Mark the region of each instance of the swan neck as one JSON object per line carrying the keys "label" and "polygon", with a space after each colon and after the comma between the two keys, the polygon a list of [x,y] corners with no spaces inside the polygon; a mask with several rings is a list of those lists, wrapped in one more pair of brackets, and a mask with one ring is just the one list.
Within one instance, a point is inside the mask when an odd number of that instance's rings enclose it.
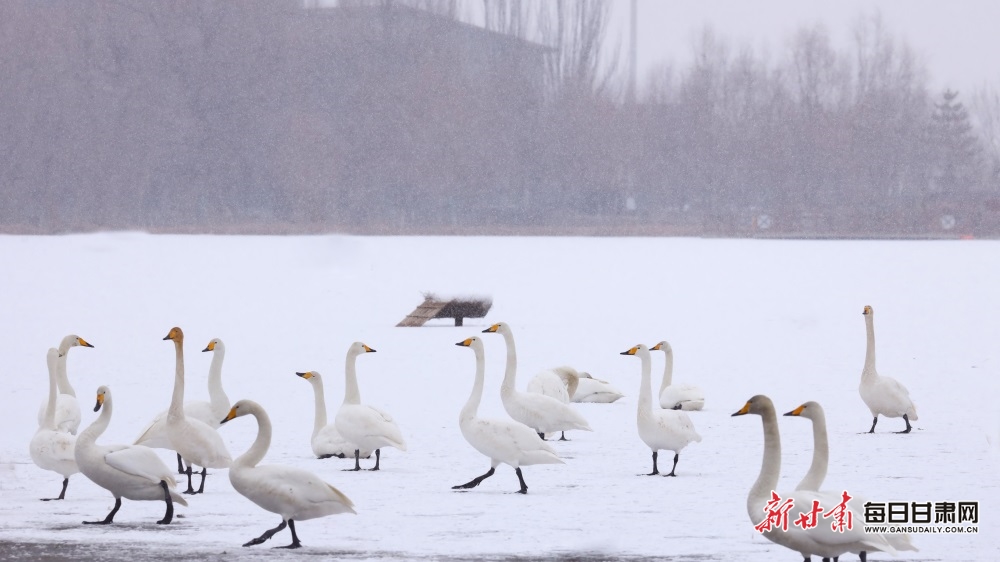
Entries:
{"label": "swan neck", "polygon": [[659,394],[662,395],[665,389],[672,384],[672,376],[674,359],[672,349],[668,348],[664,349],[665,361],[663,377],[662,377]]}
{"label": "swan neck", "polygon": [[213,352],[213,356],[210,367],[208,381],[208,388],[212,410],[217,416],[225,416],[231,406],[230,400],[226,394],[222,385],[222,366],[225,354],[225,349],[221,344],[217,344]]}
{"label": "swan neck", "polygon": [[254,467],[262,460],[269,448],[272,434],[272,426],[266,411],[259,407],[255,407],[251,410],[251,414],[256,418],[258,425],[258,433],[251,447],[234,461],[234,465],[239,465],[243,467]]}
{"label": "swan neck", "polygon": [[360,392],[357,380],[356,369],[356,364],[357,354],[349,353],[347,356],[345,366],[345,389],[344,404],[361,404]]}
{"label": "swan neck", "polygon": [[314,426],[313,437],[315,437],[319,431],[327,425],[327,414],[325,402],[325,393],[322,379],[317,377],[313,384],[315,409]]}
{"label": "swan neck", "polygon": [[829,445],[826,425],[825,416],[821,415],[813,420],[813,428],[814,448],[812,462],[809,470],[796,489],[803,490],[819,491],[826,476],[829,460]]}
{"label": "swan neck", "polygon": [[763,412],[762,417],[764,437],[764,452],[760,474],[752,487],[748,496],[748,512],[752,521],[756,523],[764,519],[764,513],[758,508],[770,498],[770,493],[776,489],[780,475],[781,453],[780,436],[776,416],[773,407],[768,411]]}
{"label": "swan neck", "polygon": [[470,420],[476,417],[483,393],[484,385],[485,362],[483,349],[478,347],[474,347],[476,366],[475,380],[471,394],[467,402],[461,411],[460,416],[460,422]]}
{"label": "swan neck", "polygon": [[113,406],[111,392],[106,392],[103,404],[101,407],[101,412],[97,419],[88,426],[84,431],[80,433],[77,439],[77,446],[84,444],[93,444],[99,436],[103,434],[109,425],[112,416]]}
{"label": "swan neck", "polygon": [[168,420],[175,420],[184,419],[184,411],[183,407],[184,395],[184,373],[183,342],[174,340],[175,350],[175,379],[171,403],[168,412]]}
{"label": "swan neck", "polygon": [[501,395],[510,395],[515,391],[516,385],[516,349],[512,333],[508,328],[500,332],[504,338],[506,346],[506,364],[504,378],[501,385]]}
{"label": "swan neck", "polygon": [[649,352],[644,350],[640,350],[635,354],[641,359],[641,374],[637,412],[638,417],[647,417],[651,415],[653,406],[652,402],[651,385],[651,358]]}
{"label": "swan neck", "polygon": [[43,428],[54,430],[56,429],[55,420],[55,415],[57,396],[57,366],[56,361],[49,359],[48,363],[49,385],[48,395],[43,420]]}
{"label": "swan neck", "polygon": [[866,325],[866,333],[867,337],[865,361],[863,371],[863,377],[876,373],[875,364],[876,360],[875,353],[875,340],[872,314],[865,317]]}
{"label": "swan neck", "polygon": [[67,374],[67,367],[68,351],[63,352],[60,349],[62,356],[58,358],[57,365],[57,381],[59,393],[66,394],[76,397],[75,390],[69,382]]}

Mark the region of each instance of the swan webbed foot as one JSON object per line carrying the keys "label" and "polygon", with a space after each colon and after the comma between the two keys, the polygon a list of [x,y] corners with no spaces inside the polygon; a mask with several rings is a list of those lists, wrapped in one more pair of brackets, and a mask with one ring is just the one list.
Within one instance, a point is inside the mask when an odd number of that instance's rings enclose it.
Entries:
{"label": "swan webbed foot", "polygon": [[186,490],[181,493],[189,495],[197,494],[197,491],[194,490],[192,484],[192,468],[190,464],[186,468],[185,475],[186,473],[188,481],[188,486]]}
{"label": "swan webbed foot", "polygon": [[200,494],[204,493],[204,489],[205,479],[207,475],[207,467],[203,467],[203,469],[201,473],[201,480],[199,488],[196,493]]}
{"label": "swan webbed foot", "polygon": [[652,455],[653,463],[653,471],[646,475],[651,476],[658,475],[659,473],[657,463],[658,455],[658,451],[653,451]]}
{"label": "swan webbed foot", "polygon": [[867,555],[866,551],[861,551],[859,554],[859,555],[861,562],[867,562]]}
{"label": "swan webbed foot", "polygon": [[469,482],[461,485],[457,485],[452,487],[452,489],[469,489],[473,488],[477,486],[484,480],[489,477],[493,475],[495,471],[495,467],[491,467],[491,469],[486,473],[480,476],[475,478]]}
{"label": "swan webbed foot", "polygon": [[114,507],[104,520],[98,521],[84,521],[83,524],[91,524],[104,525],[111,524],[115,515],[121,506],[121,499],[116,497],[116,501]]}
{"label": "swan webbed foot", "polygon": [[165,525],[171,523],[173,516],[173,506],[172,499],[169,493],[169,488],[165,480],[161,480],[160,485],[164,492],[166,507],[166,511],[164,516],[161,520],[157,520],[157,524]]}
{"label": "swan webbed foot", "polygon": [[69,478],[65,477],[63,481],[61,491],[58,497],[52,498],[41,498],[40,501],[53,501],[64,500],[66,491],[68,484]]}
{"label": "swan webbed foot", "polygon": [[288,521],[288,525],[291,531],[292,537],[292,543],[288,545],[284,546],[276,547],[282,549],[296,549],[302,546],[297,536],[294,525],[294,520],[290,519]]}
{"label": "swan webbed foot", "polygon": [[546,441],[545,434],[542,432],[538,432],[538,435],[541,440]]}
{"label": "swan webbed foot", "polygon": [[565,436],[565,431],[561,432],[561,436],[559,440],[562,441],[570,441]]}
{"label": "swan webbed foot", "polygon": [[676,477],[675,471],[679,458],[679,453],[675,453],[673,461],[673,464],[672,469],[670,473],[664,475],[664,476],[671,477]]}
{"label": "swan webbed foot", "polygon": [[527,494],[528,488],[523,478],[523,475],[520,467],[515,469],[520,483],[521,488],[517,493],[523,494]]}
{"label": "swan webbed foot", "polygon": [[286,523],[283,519],[282,522],[276,527],[265,532],[260,536],[247,542],[242,545],[243,547],[247,547],[256,545],[261,544],[266,541],[270,539],[273,535],[282,530],[286,527]]}
{"label": "swan webbed foot", "polygon": [[903,418],[906,423],[906,429],[901,431],[896,432],[894,433],[901,434],[907,434],[911,432],[912,427],[908,419],[908,415],[904,413]]}
{"label": "swan webbed foot", "polygon": [[377,471],[379,470],[380,460],[380,449],[376,449],[375,452],[376,458],[376,462],[374,467],[368,470],[373,471]]}

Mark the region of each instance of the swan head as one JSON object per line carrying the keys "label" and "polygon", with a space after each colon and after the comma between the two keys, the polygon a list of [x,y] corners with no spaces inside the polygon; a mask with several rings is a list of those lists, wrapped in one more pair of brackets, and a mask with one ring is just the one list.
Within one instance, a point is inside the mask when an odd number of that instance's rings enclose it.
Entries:
{"label": "swan head", "polygon": [[223,345],[222,340],[218,338],[213,338],[208,344],[202,351],[203,352],[215,351],[217,347],[221,348]]}
{"label": "swan head", "polygon": [[308,372],[296,372],[295,374],[311,383],[321,380],[320,374],[315,371],[310,371]]}
{"label": "swan head", "polygon": [[168,335],[163,338],[163,340],[171,340],[175,342],[179,343],[183,342],[184,335],[180,327],[174,327],[169,331]]}
{"label": "swan head", "polygon": [[220,421],[221,425],[236,418],[245,415],[252,414],[254,407],[258,405],[251,400],[243,399],[236,402],[231,408],[227,416]]}
{"label": "swan head", "polygon": [[492,325],[486,329],[481,332],[484,333],[502,333],[505,331],[510,331],[509,326],[503,322],[499,322]]}
{"label": "swan head", "polygon": [[645,344],[639,344],[627,350],[620,353],[622,355],[635,355],[643,353],[648,353],[649,349]]}
{"label": "swan head", "polygon": [[474,349],[483,350],[483,342],[479,337],[473,336],[455,344],[457,346],[470,347]]}
{"label": "swan head", "polygon": [[650,348],[651,351],[656,351],[658,350],[663,351],[668,354],[672,353],[672,346],[665,340],[658,343]]}
{"label": "swan head", "polygon": [[94,346],[89,343],[85,340],[79,336],[75,334],[71,334],[63,337],[62,347],[71,347],[80,346],[93,348]]}
{"label": "swan head", "polygon": [[745,405],[738,411],[732,414],[732,416],[739,416],[749,414],[764,415],[768,410],[773,411],[774,408],[773,403],[770,398],[765,395],[755,395],[747,401]]}
{"label": "swan head", "polygon": [[94,413],[100,410],[110,392],[109,387],[102,385],[97,390],[96,400],[96,404],[94,408]]}
{"label": "swan head", "polygon": [[355,356],[360,355],[366,353],[373,353],[377,351],[372,348],[361,342],[355,342],[349,347],[348,353]]}
{"label": "swan head", "polygon": [[784,414],[784,416],[793,416],[806,418],[811,420],[815,420],[823,414],[822,408],[819,403],[813,401],[809,401],[804,403],[791,411]]}
{"label": "swan head", "polygon": [[869,305],[865,305],[863,311],[863,315],[867,317],[872,317],[873,315],[873,308]]}

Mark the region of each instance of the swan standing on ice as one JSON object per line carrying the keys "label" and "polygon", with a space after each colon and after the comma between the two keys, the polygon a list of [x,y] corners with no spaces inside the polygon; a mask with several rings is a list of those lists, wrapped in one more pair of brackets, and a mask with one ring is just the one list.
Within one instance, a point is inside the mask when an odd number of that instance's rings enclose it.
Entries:
{"label": "swan standing on ice", "polygon": [[[540,394],[552,397],[565,404],[569,404],[577,391],[580,378],[579,372],[570,367],[564,366],[545,370],[535,375],[529,382],[526,388],[527,392]],[[560,441],[567,441],[563,430],[560,437]]]}
{"label": "swan standing on ice", "polygon": [[[812,463],[807,473],[796,487],[797,491],[802,490],[819,492],[827,473],[829,460],[829,445],[825,413],[821,405],[814,401],[809,401],[783,415],[809,419],[812,423],[814,444]],[[916,547],[912,545],[909,535],[904,533],[892,533],[881,535],[897,550],[904,550],[917,551]],[[855,493],[849,504],[855,511],[864,512],[862,507],[867,503],[867,499]],[[863,561],[867,555],[862,554]]]}
{"label": "swan standing on ice", "polygon": [[562,464],[563,462],[552,448],[539,437],[533,429],[521,423],[511,420],[487,419],[478,417],[477,412],[483,395],[485,365],[483,344],[480,338],[472,337],[454,345],[469,347],[475,352],[476,366],[475,382],[469,398],[459,415],[459,424],[464,438],[479,452],[490,458],[491,464],[489,471],[465,484],[453,486],[453,489],[469,489],[477,486],[484,480],[494,474],[496,468],[501,462],[514,468],[520,483],[519,493],[526,494],[528,489],[520,467],[535,464]]}
{"label": "swan standing on ice", "polygon": [[[315,405],[315,415],[314,428],[311,439],[312,450],[318,458],[323,459],[332,457],[345,458],[352,456],[358,447],[344,439],[337,430],[335,424],[327,424],[327,412],[325,402],[325,394],[321,374],[315,371],[308,372],[296,372],[296,374],[309,382],[313,388]],[[372,452],[371,450],[361,450],[359,456],[363,458],[369,458]]]}
{"label": "swan standing on ice", "polygon": [[173,517],[173,501],[187,507],[187,502],[176,490],[176,481],[170,470],[152,449],[143,446],[129,445],[96,445],[96,439],[103,434],[109,425],[113,409],[112,394],[107,386],[100,386],[97,391],[97,401],[94,411],[102,410],[100,416],[79,435],[75,451],[75,458],[81,472],[95,483],[111,492],[116,499],[114,507],[103,521],[84,521],[85,524],[110,524],[121,506],[121,498],[150,501],[166,501],[166,513],[157,524],[169,524]]}
{"label": "swan standing on ice", "polygon": [[873,415],[873,423],[868,433],[874,433],[879,414],[892,418],[902,417],[906,424],[906,429],[895,433],[909,433],[911,429],[910,421],[918,421],[916,409],[907,389],[895,379],[878,375],[875,364],[875,349],[873,319],[874,313],[872,307],[865,305],[863,312],[865,317],[867,336],[866,355],[859,388],[859,393]]}
{"label": "swan standing on ice", "polygon": [[[66,366],[69,351],[72,347],[79,346],[94,348],[95,347],[75,334],[64,336],[58,347],[59,356],[56,373],[57,377],[58,391],[55,415],[55,424],[57,430],[76,434],[80,425],[81,417],[79,406],[76,397],[75,391],[68,379]],[[38,416],[38,426],[42,426],[48,401],[43,401],[39,407]]]}
{"label": "swan standing on ice", "polygon": [[380,469],[380,447],[391,446],[406,452],[406,445],[399,428],[389,414],[372,406],[362,404],[356,373],[356,359],[359,355],[377,351],[360,342],[355,342],[348,349],[345,367],[345,395],[344,400],[335,418],[335,428],[349,442],[355,445],[354,455],[356,463],[354,471],[360,470],[360,449],[373,449],[376,456],[375,466],[369,470],[376,471]]}
{"label": "swan standing on ice", "polygon": [[[213,338],[202,352],[213,352],[213,357],[209,368],[208,385],[208,390],[210,401],[194,400],[185,402],[183,407],[185,416],[198,420],[213,428],[220,427],[219,420],[229,412],[230,406],[230,400],[226,394],[222,385],[222,366],[225,356],[225,346],[221,339]],[[133,444],[155,448],[173,449],[167,430],[167,420],[168,410],[163,410],[144,429]],[[181,454],[177,452],[178,474],[186,474]]]}
{"label": "swan standing on ice", "polygon": [[687,384],[673,384],[672,380],[674,359],[672,347],[667,341],[662,341],[652,347],[653,351],[659,350],[665,353],[665,365],[659,393],[659,401],[662,408],[669,410],[675,409],[679,405],[681,410],[701,410],[704,405],[704,393],[699,387]]}
{"label": "swan standing on ice", "polygon": [[43,498],[42,501],[63,500],[68,485],[69,477],[79,471],[74,455],[76,437],[69,432],[57,430],[55,422],[55,414],[57,399],[57,387],[56,376],[60,352],[54,348],[50,348],[47,353],[46,358],[49,382],[49,394],[42,425],[38,428],[29,445],[30,456],[35,464],[43,469],[55,472],[63,476],[62,488],[58,498]]}
{"label": "swan standing on ice", "polygon": [[752,523],[757,527],[767,519],[765,508],[775,493],[781,501],[791,499],[793,503],[787,514],[787,530],[775,527],[762,533],[768,540],[797,552],[807,560],[813,555],[829,558],[835,558],[847,552],[858,552],[875,550],[897,555],[896,549],[881,535],[864,533],[863,512],[848,506],[854,523],[851,529],[846,529],[842,532],[834,530],[826,519],[821,519],[816,527],[806,529],[794,524],[801,516],[808,517],[814,500],[829,509],[841,502],[841,495],[803,490],[784,493],[775,492],[780,475],[781,457],[780,433],[778,429],[776,413],[771,399],[763,395],[755,395],[733,416],[752,414],[761,416],[764,433],[764,454],[760,472],[748,495],[747,510]]}
{"label": "swan standing on ice", "polygon": [[658,450],[669,450],[675,452],[672,471],[664,476],[674,477],[680,451],[691,442],[700,442],[701,438],[695,429],[688,415],[676,408],[671,410],[654,409],[652,400],[651,381],[651,361],[649,349],[642,343],[620,354],[638,356],[641,361],[641,374],[637,413],[637,425],[639,436],[652,451],[653,469],[650,476],[659,474],[657,463]]}
{"label": "swan standing on ice", "polygon": [[512,418],[532,428],[543,438],[545,434],[574,429],[592,431],[587,421],[568,404],[565,404],[554,398],[540,394],[520,392],[516,390],[516,351],[511,329],[505,322],[499,322],[484,330],[483,333],[500,333],[504,338],[507,350],[505,375],[501,387],[501,399],[506,410]]}
{"label": "swan standing on ice", "polygon": [[[190,494],[203,493],[208,468],[228,468],[232,462],[232,458],[226,449],[221,437],[214,427],[194,418],[189,418],[185,415],[184,402],[184,386],[183,331],[178,327],[173,327],[163,340],[172,340],[175,346],[175,379],[171,403],[168,411],[166,427],[172,449],[189,462],[186,471],[188,479],[188,489],[183,493]],[[200,487],[196,492],[192,486],[192,465],[202,466]]]}
{"label": "swan standing on ice", "polygon": [[577,389],[572,398],[572,401],[578,403],[612,403],[624,396],[622,392],[606,381],[592,377],[588,372],[580,372]]}
{"label": "swan standing on ice", "polygon": [[265,510],[281,515],[281,524],[246,543],[244,547],[260,544],[288,526],[292,535],[292,543],[281,548],[297,548],[301,546],[295,527],[295,520],[306,520],[341,513],[354,513],[353,502],[337,489],[314,474],[298,468],[274,465],[257,466],[268,451],[272,434],[271,422],[265,410],[258,404],[250,400],[239,400],[220,423],[225,423],[239,416],[254,415],[258,424],[258,434],[250,448],[233,462],[228,474],[234,490]]}

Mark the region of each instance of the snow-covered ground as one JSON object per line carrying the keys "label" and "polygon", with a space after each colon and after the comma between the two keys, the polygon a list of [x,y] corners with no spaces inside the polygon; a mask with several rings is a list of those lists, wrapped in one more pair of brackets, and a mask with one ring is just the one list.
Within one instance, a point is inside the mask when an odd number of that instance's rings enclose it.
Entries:
{"label": "snow-covered ground", "polygon": [[[799,556],[755,535],[745,511],[746,495],[760,468],[762,439],[759,417],[730,417],[753,394],[769,394],[781,413],[811,399],[824,404],[830,426],[832,459],[826,486],[882,500],[981,502],[979,535],[914,535],[920,553],[903,553],[906,560],[984,560],[998,557],[1000,410],[1000,346],[1000,241],[777,241],[633,238],[263,237],[164,236],[120,233],[47,237],[0,236],[0,370],[5,389],[0,415],[0,559],[46,555],[138,559],[171,556],[229,559],[228,554],[291,558],[307,554],[354,559],[573,557],[592,559],[797,560]],[[252,398],[269,410],[276,434],[266,461],[316,471],[356,502],[358,514],[302,521],[297,528],[305,549],[289,552],[269,549],[290,542],[287,529],[263,546],[243,550],[240,545],[280,521],[233,491],[225,470],[212,470],[205,495],[194,496],[170,526],[157,526],[164,504],[124,500],[114,525],[98,528],[79,523],[104,517],[114,502],[109,493],[75,474],[63,502],[39,502],[58,493],[61,477],[37,468],[27,455],[38,407],[47,392],[45,352],[67,334],[76,333],[97,347],[71,349],[68,368],[87,426],[99,384],[114,389],[114,418],[101,443],[131,442],[151,416],[167,407],[173,382],[174,345],[161,340],[175,324],[185,330],[188,399],[205,399],[210,354],[199,352],[215,336],[228,346],[222,381],[231,399]],[[463,440],[456,421],[474,382],[474,354],[452,344],[474,334],[484,338],[488,357],[483,415],[506,416],[498,398],[504,359],[503,338],[479,331],[501,319],[512,325],[518,348],[520,389],[541,368],[567,363],[610,381],[628,394],[614,404],[578,404],[595,432],[570,432],[571,442],[553,442],[567,464],[525,467],[529,495],[515,494],[517,478],[508,466],[468,493],[450,489],[486,471],[489,462]],[[312,389],[293,373],[313,369],[324,374],[331,422],[343,396],[344,352],[356,340],[378,350],[357,360],[362,399],[395,415],[410,451],[383,450],[381,472],[343,472],[353,461],[314,458],[309,447],[313,418]],[[706,409],[690,414],[703,439],[682,452],[677,478],[637,476],[650,470],[650,453],[637,436],[635,417],[640,360],[618,354],[637,343],[654,344],[664,338],[674,344],[676,381],[700,384],[707,393]],[[876,435],[864,435],[872,420],[857,391],[866,343],[862,307],[874,305],[879,371],[903,381],[918,405],[919,418],[911,435],[895,435],[903,420],[881,419]],[[424,328],[394,328],[426,292],[493,295],[494,305],[488,316],[455,328],[446,319]],[[780,417],[784,453],[781,489],[793,488],[809,466],[812,445],[809,421]],[[239,418],[221,428],[233,456],[247,449],[257,430],[252,418]],[[654,385],[662,372],[662,354],[653,352]],[[160,451],[170,467],[173,453]]]}

